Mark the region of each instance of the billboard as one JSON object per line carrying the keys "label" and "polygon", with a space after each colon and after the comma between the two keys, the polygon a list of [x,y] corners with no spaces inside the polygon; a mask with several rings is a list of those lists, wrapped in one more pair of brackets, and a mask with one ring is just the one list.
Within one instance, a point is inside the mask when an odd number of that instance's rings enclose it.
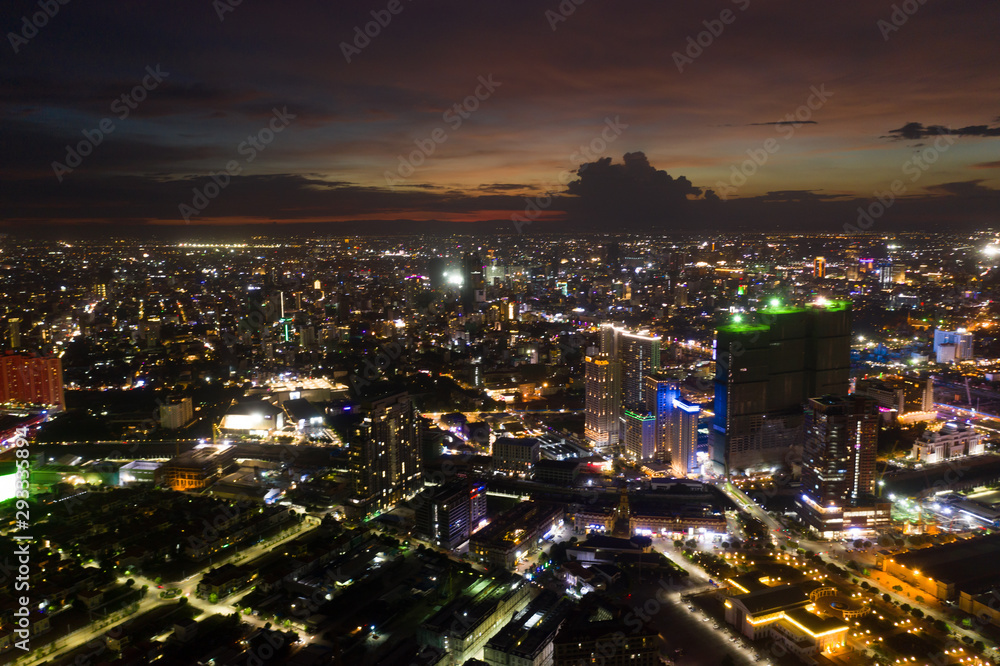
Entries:
{"label": "billboard", "polygon": [[16,498],[17,480],[17,474],[12,472],[8,474],[0,475],[0,502],[2,502]]}

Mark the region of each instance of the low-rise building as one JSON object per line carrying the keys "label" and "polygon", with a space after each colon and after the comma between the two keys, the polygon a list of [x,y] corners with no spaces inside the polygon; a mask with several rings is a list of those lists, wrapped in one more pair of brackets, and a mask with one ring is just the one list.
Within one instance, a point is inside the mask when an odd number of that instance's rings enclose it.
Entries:
{"label": "low-rise building", "polygon": [[451,664],[464,664],[466,660],[480,656],[484,646],[504,625],[512,615],[528,605],[531,587],[520,577],[506,574],[495,579],[483,578],[470,585],[458,598],[443,607],[430,618],[422,624],[417,633],[418,642],[424,646],[433,648],[451,654]]}
{"label": "low-rise building", "polygon": [[231,445],[210,446],[204,445],[181,454],[163,465],[161,474],[165,484],[175,491],[199,490],[206,488],[232,468],[235,458],[235,447]]}
{"label": "low-rise building", "polygon": [[518,561],[536,550],[543,536],[562,525],[564,512],[562,508],[556,505],[530,501],[519,504],[498,517],[471,537],[469,544],[469,552],[481,562],[491,567],[510,569],[514,567]]}
{"label": "low-rise building", "polygon": [[494,442],[492,450],[493,469],[497,471],[513,475],[526,476],[532,471],[533,465],[539,461],[540,453],[540,441],[535,438],[521,438],[501,437]]}
{"label": "low-rise building", "polygon": [[927,430],[914,442],[911,455],[914,460],[926,464],[933,464],[953,459],[974,455],[982,455],[985,451],[984,436],[966,423],[948,422],[938,431]]}
{"label": "low-rise building", "polygon": [[966,592],[973,596],[1000,584],[1000,572],[995,565],[1000,551],[1000,532],[985,536],[962,540],[930,548],[915,550],[892,556],[878,555],[877,563],[883,571],[914,587],[919,588],[935,598],[945,600],[959,598],[960,593]]}
{"label": "low-rise building", "polygon": [[727,598],[724,603],[726,620],[748,638],[754,640],[768,636],[779,642],[789,651],[801,657],[822,653],[834,653],[844,648],[849,625],[842,619],[814,614],[815,607],[807,594],[796,585],[782,585],[770,587],[762,583],[744,583],[734,585],[727,591],[739,593]]}
{"label": "low-rise building", "polygon": [[513,616],[509,622],[486,643],[484,650],[485,661],[492,666],[548,666],[552,663],[553,643],[556,634],[573,608],[572,602],[566,597],[561,597],[549,590],[545,590]]}

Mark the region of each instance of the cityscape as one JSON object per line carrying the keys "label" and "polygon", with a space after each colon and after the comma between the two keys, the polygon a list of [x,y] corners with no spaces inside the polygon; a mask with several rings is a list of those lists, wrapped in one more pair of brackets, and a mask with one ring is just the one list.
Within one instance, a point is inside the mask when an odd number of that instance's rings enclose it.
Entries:
{"label": "cityscape", "polygon": [[[1000,614],[994,608],[1000,538],[998,341],[1000,234],[980,234],[644,236],[610,235],[250,238],[241,243],[3,239],[5,308],[1,379],[5,553],[18,553],[24,533],[32,567],[20,576],[13,556],[5,561],[2,654],[8,663],[275,663],[414,664],[745,663],[930,663],[996,663]],[[31,601],[23,624],[17,598],[22,589]],[[32,644],[26,656],[15,647],[25,634]]]}
{"label": "cityscape", "polygon": [[0,419],[0,666],[1000,666],[1000,60],[997,55],[1000,3],[983,0],[725,0],[694,2],[578,0],[359,0],[272,2],[233,0],[4,0],[0,15]]}

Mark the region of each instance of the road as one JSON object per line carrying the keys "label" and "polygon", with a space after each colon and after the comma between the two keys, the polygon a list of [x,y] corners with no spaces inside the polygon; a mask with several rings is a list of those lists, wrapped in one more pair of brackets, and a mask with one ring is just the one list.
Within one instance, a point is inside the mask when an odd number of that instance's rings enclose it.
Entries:
{"label": "road", "polygon": [[[259,544],[234,554],[227,559],[205,566],[181,581],[180,587],[182,595],[188,598],[188,604],[207,614],[231,614],[237,610],[232,606],[251,590],[229,596],[224,603],[212,604],[195,596],[198,581],[207,570],[233,561],[238,557],[241,562],[251,561],[255,558],[319,527],[322,521],[312,516],[306,516],[300,525],[302,529],[293,529],[272,543]],[[119,619],[113,622],[96,627],[92,624],[82,628],[65,638],[56,639],[52,644],[58,646],[56,650],[42,655],[33,652],[13,662],[16,666],[29,666],[57,658],[79,648],[101,636],[110,628],[125,620]],[[140,587],[144,584],[148,586],[147,596],[140,600],[138,610],[127,617],[136,618],[160,605],[177,604],[178,598],[162,599],[158,596],[160,591],[156,582],[141,575],[130,576]],[[264,622],[252,616],[242,616],[242,620],[262,627]],[[118,583],[126,583],[127,577],[119,577]]]}

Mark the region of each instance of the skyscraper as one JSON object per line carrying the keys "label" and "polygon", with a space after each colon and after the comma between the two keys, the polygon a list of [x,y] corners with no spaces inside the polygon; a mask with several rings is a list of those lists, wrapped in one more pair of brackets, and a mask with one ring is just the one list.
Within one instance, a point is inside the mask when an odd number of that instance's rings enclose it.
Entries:
{"label": "skyscraper", "polygon": [[681,396],[676,382],[660,375],[647,375],[644,380],[644,398],[645,408],[656,418],[655,437],[655,457],[661,461],[671,457],[671,434],[674,429],[676,412],[675,401]]}
{"label": "skyscraper", "polygon": [[619,440],[620,399],[621,391],[621,365],[608,354],[602,353],[595,357],[587,357],[585,361],[585,436],[596,447],[601,449],[616,445]]}
{"label": "skyscraper", "polygon": [[821,299],[805,307],[769,307],[759,312],[756,323],[733,323],[717,328],[715,355],[716,363],[713,438],[713,457],[729,469],[767,467],[788,462],[789,449],[802,443],[802,407],[810,397],[829,394],[848,394],[850,361],[851,305],[849,301],[826,301]]}
{"label": "skyscraper", "polygon": [[34,405],[45,405],[60,411],[65,408],[61,360],[57,357],[40,357],[33,355],[8,352],[0,358],[0,403],[11,402]]}
{"label": "skyscraper", "polygon": [[387,510],[419,489],[421,482],[420,447],[417,441],[414,411],[408,393],[404,391],[365,399],[359,405],[358,413],[348,430],[349,455],[354,481],[353,495],[348,504],[348,510],[360,517]]}
{"label": "skyscraper", "polygon": [[874,473],[879,417],[874,399],[854,395],[846,397],[828,396],[810,399],[805,409],[802,487],[818,504],[856,502],[859,498],[874,494]]}
{"label": "skyscraper", "polygon": [[625,454],[633,460],[651,460],[654,456],[656,441],[656,417],[645,411],[636,411],[624,410],[623,419]]}
{"label": "skyscraper", "polygon": [[622,365],[622,403],[624,408],[631,409],[639,408],[644,403],[644,379],[647,375],[659,372],[660,366],[660,337],[636,334],[616,329],[616,354]]}
{"label": "skyscraper", "polygon": [[961,328],[954,331],[947,331],[940,329],[935,329],[933,346],[937,363],[946,363],[964,360],[971,360],[973,356],[973,334],[965,329]]}
{"label": "skyscraper", "polygon": [[854,395],[846,397],[827,395],[810,399],[805,409],[805,439],[802,464],[803,493],[795,500],[800,517],[815,530],[828,537],[866,532],[889,523],[889,504],[875,499],[875,464],[879,419],[876,403],[870,398]]}
{"label": "skyscraper", "polygon": [[826,274],[826,262],[825,257],[821,256],[817,256],[814,261],[814,277],[819,278],[825,278]]}
{"label": "skyscraper", "polygon": [[662,461],[669,459],[675,475],[684,476],[692,472],[695,465],[695,457],[698,435],[698,421],[701,410],[700,406],[682,399],[677,382],[655,373],[645,377],[645,405],[651,415],[655,417],[655,458]]}
{"label": "skyscraper", "polygon": [[[617,444],[621,435],[623,426],[621,422],[623,410],[627,409],[638,412],[645,411],[644,381],[646,376],[659,371],[660,363],[660,337],[632,333],[605,323],[600,330],[600,353],[595,357],[588,357],[585,364],[586,382],[586,430],[588,439],[596,446],[611,446]],[[620,420],[616,427],[607,421],[612,417]]]}
{"label": "skyscraper", "polygon": [[670,453],[674,473],[678,476],[685,476],[694,472],[697,466],[696,456],[698,440],[698,425],[701,412],[701,406],[689,402],[680,397],[674,401],[674,413],[673,426],[670,433]]}

